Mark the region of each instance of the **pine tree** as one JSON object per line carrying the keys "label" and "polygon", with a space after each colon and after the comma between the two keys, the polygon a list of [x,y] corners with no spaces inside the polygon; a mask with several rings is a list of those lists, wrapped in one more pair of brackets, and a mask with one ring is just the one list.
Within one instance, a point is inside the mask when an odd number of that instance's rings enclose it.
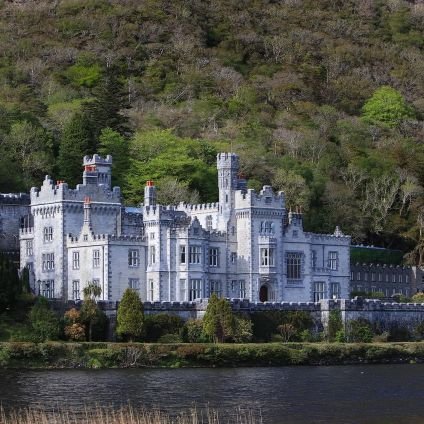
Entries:
{"label": "pine tree", "polygon": [[144,314],[143,305],[136,291],[130,289],[126,289],[119,305],[117,313],[117,333],[120,337],[127,338],[130,342],[135,338],[139,338],[143,333]]}
{"label": "pine tree", "polygon": [[59,154],[57,162],[57,175],[72,186],[80,182],[80,178],[82,171],[82,162],[83,156],[94,152],[93,134],[88,117],[85,113],[76,113],[64,129],[59,149]]}
{"label": "pine tree", "polygon": [[98,141],[102,129],[109,128],[123,135],[129,133],[128,126],[128,118],[120,112],[127,107],[126,94],[123,89],[123,85],[117,76],[116,70],[108,67],[100,84],[93,90],[94,100],[86,103],[84,109],[90,118],[91,125],[93,130],[94,139]]}
{"label": "pine tree", "polygon": [[118,186],[122,188],[124,185],[124,177],[128,169],[129,155],[129,148],[128,141],[120,134],[110,128],[104,128],[101,132],[99,140],[99,144],[98,153],[104,156],[111,154],[113,159],[112,170],[112,186]]}

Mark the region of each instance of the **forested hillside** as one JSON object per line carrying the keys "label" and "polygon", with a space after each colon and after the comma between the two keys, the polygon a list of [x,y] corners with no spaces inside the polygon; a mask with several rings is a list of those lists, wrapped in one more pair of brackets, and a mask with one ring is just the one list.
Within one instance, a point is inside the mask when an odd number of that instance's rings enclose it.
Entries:
{"label": "forested hillside", "polygon": [[424,4],[399,0],[232,0],[115,0],[0,1],[0,191],[28,190],[31,185],[39,185],[45,173],[73,184],[79,181],[82,155],[96,152],[113,154],[115,161],[115,183],[121,185],[127,204],[142,202],[142,189],[146,179],[155,179],[163,202],[216,200],[215,152],[232,150],[241,156],[242,170],[253,189],[267,183],[286,193],[288,205],[304,207],[306,228],[322,232],[332,231],[337,224],[356,241],[397,248],[409,253],[411,263],[423,262],[424,187]]}

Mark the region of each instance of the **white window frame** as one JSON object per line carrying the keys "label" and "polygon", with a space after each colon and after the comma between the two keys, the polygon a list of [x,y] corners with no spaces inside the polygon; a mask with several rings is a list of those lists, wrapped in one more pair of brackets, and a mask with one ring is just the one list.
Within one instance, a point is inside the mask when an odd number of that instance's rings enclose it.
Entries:
{"label": "white window frame", "polygon": [[72,262],[72,269],[74,269],[75,270],[80,269],[80,258],[79,251],[73,251]]}
{"label": "white window frame", "polygon": [[134,268],[139,267],[140,263],[140,258],[139,249],[129,249],[128,252],[128,266],[132,268]]}
{"label": "white window frame", "polygon": [[33,254],[33,240],[27,240],[26,243],[26,256],[32,256]]}
{"label": "white window frame", "polygon": [[100,266],[100,251],[99,249],[95,249],[94,251],[93,249],[93,268],[99,268]]}
{"label": "white window frame", "polygon": [[316,302],[317,302],[325,298],[325,282],[314,282],[313,301]]}
{"label": "white window frame", "polygon": [[337,251],[329,251],[328,254],[328,268],[332,270],[338,270],[339,262],[339,256]]}
{"label": "white window frame", "polygon": [[201,257],[202,247],[199,245],[190,245],[189,248],[189,263],[192,264],[201,264]]}
{"label": "white window frame", "polygon": [[80,280],[73,280],[72,283],[72,299],[75,300],[80,300]]}
{"label": "white window frame", "polygon": [[215,293],[219,299],[222,295],[222,285],[221,281],[217,280],[211,280],[210,283],[210,296]]}
{"label": "white window frame", "polygon": [[44,243],[49,243],[53,241],[53,227],[49,226],[51,227],[44,227],[43,232],[43,239]]}
{"label": "white window frame", "polygon": [[137,292],[141,291],[140,290],[140,279],[138,278],[129,278],[128,281],[128,287],[133,290]]}
{"label": "white window frame", "polygon": [[302,252],[286,252],[286,264],[287,280],[302,280],[302,262],[303,256]]}
{"label": "white window frame", "polygon": [[214,247],[210,247],[212,248],[209,248],[209,266],[212,267],[219,267],[219,259],[220,253],[219,248]]}
{"label": "white window frame", "polygon": [[153,279],[149,279],[148,282],[148,291],[147,296],[149,301],[152,302],[154,301],[154,281]]}
{"label": "white window frame", "polygon": [[274,251],[275,253],[275,248],[271,247],[261,247],[260,252],[261,266],[274,266],[275,262],[275,256]]}
{"label": "white window frame", "polygon": [[246,284],[245,280],[239,280],[238,285],[239,283],[238,289],[239,293],[238,294],[240,299],[245,299],[246,297]]}
{"label": "white window frame", "polygon": [[202,291],[203,287],[202,286],[203,284],[202,279],[190,279],[189,297],[189,301],[193,301],[202,298]]}
{"label": "white window frame", "polygon": [[187,256],[186,245],[180,245],[179,251],[180,255],[180,264],[186,264],[187,260]]}
{"label": "white window frame", "polygon": [[341,297],[341,284],[338,282],[331,282],[330,285],[330,290],[331,298],[334,299],[340,299]]}

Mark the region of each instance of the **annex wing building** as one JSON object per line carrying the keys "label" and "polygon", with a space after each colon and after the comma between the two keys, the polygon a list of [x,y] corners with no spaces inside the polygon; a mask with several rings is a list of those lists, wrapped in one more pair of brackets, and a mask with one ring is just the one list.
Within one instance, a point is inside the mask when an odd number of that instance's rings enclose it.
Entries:
{"label": "annex wing building", "polygon": [[20,252],[21,268],[29,267],[34,291],[49,298],[78,300],[88,282],[94,282],[102,288],[101,300],[118,301],[128,287],[138,291],[142,300],[154,301],[181,302],[207,298],[213,293],[223,297],[248,299],[253,302],[280,301],[308,302],[328,298],[348,298],[350,276],[349,257],[350,239],[337,228],[333,234],[316,234],[303,231],[302,214],[286,210],[284,192],[275,193],[270,186],[264,186],[259,193],[247,188],[246,182],[238,178],[239,158],[235,153],[219,153],[217,157],[219,196],[218,203],[200,204],[159,205],[156,200],[156,186],[149,180],[144,188],[144,203],[138,207],[124,207],[119,187],[111,187],[112,157],[86,156],[83,160],[83,182],[72,189],[63,181],[53,182],[48,175],[40,188],[32,188],[30,194],[30,217],[20,232]]}

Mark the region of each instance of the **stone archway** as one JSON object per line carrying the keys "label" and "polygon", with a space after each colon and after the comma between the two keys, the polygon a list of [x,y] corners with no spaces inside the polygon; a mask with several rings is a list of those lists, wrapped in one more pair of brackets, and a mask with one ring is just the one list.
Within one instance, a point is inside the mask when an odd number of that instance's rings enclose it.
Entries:
{"label": "stone archway", "polygon": [[262,285],[260,288],[259,294],[259,298],[260,302],[265,302],[269,300],[269,289],[267,285]]}

